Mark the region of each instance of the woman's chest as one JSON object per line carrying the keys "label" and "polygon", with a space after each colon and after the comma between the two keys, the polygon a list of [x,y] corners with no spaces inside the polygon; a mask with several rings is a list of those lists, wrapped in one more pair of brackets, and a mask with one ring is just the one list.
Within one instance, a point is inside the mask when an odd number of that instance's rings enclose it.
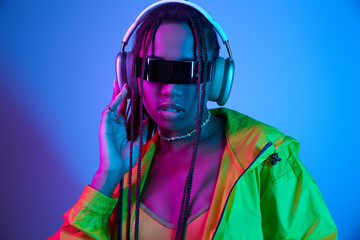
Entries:
{"label": "woman's chest", "polygon": [[[185,150],[178,152],[167,151],[165,155],[160,154],[154,157],[153,161],[147,176],[142,194],[142,201],[144,205],[160,218],[171,224],[177,224],[181,203],[183,196],[185,182],[190,168],[192,152],[189,150]],[[208,209],[210,206],[217,178],[224,147],[221,145],[216,149],[201,149],[198,153],[195,164],[190,201],[190,213],[189,220],[195,219]]]}

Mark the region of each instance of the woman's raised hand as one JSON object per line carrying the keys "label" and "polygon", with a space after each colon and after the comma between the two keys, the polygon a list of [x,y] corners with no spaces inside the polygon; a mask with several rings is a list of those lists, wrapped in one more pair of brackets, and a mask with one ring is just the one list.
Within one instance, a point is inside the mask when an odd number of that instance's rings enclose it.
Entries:
{"label": "woman's raised hand", "polygon": [[[114,81],[113,95],[110,103],[102,113],[101,122],[99,132],[100,158],[100,165],[98,170],[95,175],[91,184],[92,187],[106,195],[111,196],[112,193],[122,177],[129,170],[130,156],[130,143],[127,138],[125,123],[125,115],[127,108],[127,97],[129,90],[127,84],[124,85],[120,91],[117,83]],[[134,143],[133,152],[133,166],[134,166],[138,157],[139,148],[138,147],[138,140]],[[146,125],[143,128],[143,136],[147,136]]]}

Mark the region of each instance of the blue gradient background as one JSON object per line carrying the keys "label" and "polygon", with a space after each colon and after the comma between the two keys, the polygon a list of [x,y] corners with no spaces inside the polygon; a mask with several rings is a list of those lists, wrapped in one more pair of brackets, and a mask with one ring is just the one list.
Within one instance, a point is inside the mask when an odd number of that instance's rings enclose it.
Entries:
{"label": "blue gradient background", "polygon": [[[75,203],[85,185],[89,184],[98,166],[98,131],[101,113],[111,98],[115,56],[119,50],[122,37],[139,12],[154,1],[133,0],[129,1],[50,1],[0,0],[0,148],[1,170],[0,239],[43,239],[56,232],[63,222],[62,214]],[[231,0],[213,1],[199,0],[195,2],[204,7],[224,29],[230,40],[236,64],[236,75],[231,96],[226,106],[239,111],[276,127],[301,142],[300,157],[318,184],[329,209],[339,230],[340,239],[354,239],[359,237],[359,179],[359,122],[360,2],[353,0],[326,0],[269,1]]]}

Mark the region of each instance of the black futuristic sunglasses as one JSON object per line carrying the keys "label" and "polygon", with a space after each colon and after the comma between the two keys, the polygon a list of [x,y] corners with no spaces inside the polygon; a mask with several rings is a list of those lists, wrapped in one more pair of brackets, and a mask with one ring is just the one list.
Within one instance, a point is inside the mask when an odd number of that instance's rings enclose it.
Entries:
{"label": "black futuristic sunglasses", "polygon": [[[198,63],[195,61],[174,61],[152,58],[145,58],[144,78],[143,79],[147,81],[164,83],[175,84],[197,84],[198,78]],[[143,58],[137,56],[136,61],[136,76],[141,79],[141,66]],[[211,78],[212,68],[213,62],[207,62],[207,77],[205,80],[207,83]],[[201,82],[205,81],[201,78]],[[201,75],[204,76],[204,74]]]}

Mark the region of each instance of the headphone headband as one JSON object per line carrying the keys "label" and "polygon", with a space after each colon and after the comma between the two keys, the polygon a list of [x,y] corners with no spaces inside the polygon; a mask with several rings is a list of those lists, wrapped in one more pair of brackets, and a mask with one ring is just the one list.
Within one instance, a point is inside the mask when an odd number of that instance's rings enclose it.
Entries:
{"label": "headphone headband", "polygon": [[217,102],[221,106],[225,104],[229,96],[231,90],[234,74],[235,65],[233,60],[228,38],[218,23],[201,7],[191,2],[183,0],[161,0],[151,5],[141,12],[127,31],[123,39],[121,50],[117,55],[115,64],[117,80],[120,87],[126,83],[134,89],[134,94],[138,94],[139,90],[137,85],[137,81],[128,81],[129,79],[133,80],[132,71],[129,67],[132,66],[134,56],[132,52],[125,52],[125,47],[138,26],[142,23],[146,14],[150,11],[161,5],[169,3],[177,3],[189,6],[197,11],[207,19],[221,38],[227,49],[229,56],[230,57],[225,59],[218,56],[212,68],[211,73],[212,77],[211,88],[209,96],[209,100]]}
{"label": "headphone headband", "polygon": [[140,13],[133,24],[130,26],[125,35],[122,41],[122,46],[121,50],[123,53],[126,45],[127,45],[130,38],[133,33],[139,24],[141,24],[144,15],[151,10],[161,5],[168,3],[178,3],[186,5],[192,7],[202,14],[213,26],[221,38],[224,44],[226,45],[228,53],[230,58],[232,58],[232,55],[228,39],[225,33],[218,23],[211,17],[209,13],[206,12],[203,8],[198,5],[194,3],[183,0],[162,0],[157,2],[156,2],[149,6]]}

